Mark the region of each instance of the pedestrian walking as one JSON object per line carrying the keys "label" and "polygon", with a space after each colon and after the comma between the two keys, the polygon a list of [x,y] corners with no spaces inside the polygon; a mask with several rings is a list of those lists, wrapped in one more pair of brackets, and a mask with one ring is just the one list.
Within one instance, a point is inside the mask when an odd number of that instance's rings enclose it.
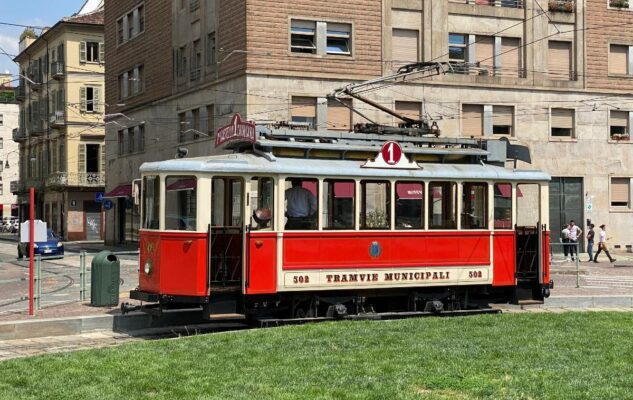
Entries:
{"label": "pedestrian walking", "polygon": [[574,220],[569,221],[569,231],[568,235],[569,251],[571,256],[571,260],[575,262],[575,257],[578,257],[578,238],[582,236],[582,230],[576,225]]}
{"label": "pedestrian walking", "polygon": [[607,256],[612,263],[616,261],[616,259],[612,258],[608,250],[606,231],[606,226],[607,225],[603,224],[600,227],[601,231],[599,237],[598,251],[597,252],[593,260],[596,263],[598,263],[597,258],[598,260],[598,255],[603,251]]}
{"label": "pedestrian walking", "polygon": [[569,239],[570,227],[568,223],[567,226],[566,224],[561,232],[561,236],[563,244],[564,256],[566,260],[566,261],[570,261],[569,254]]}
{"label": "pedestrian walking", "polygon": [[588,227],[589,228],[586,236],[587,238],[587,253],[589,257],[588,263],[589,262],[593,261],[593,249],[595,233],[594,229],[595,225],[593,224],[589,224]]}

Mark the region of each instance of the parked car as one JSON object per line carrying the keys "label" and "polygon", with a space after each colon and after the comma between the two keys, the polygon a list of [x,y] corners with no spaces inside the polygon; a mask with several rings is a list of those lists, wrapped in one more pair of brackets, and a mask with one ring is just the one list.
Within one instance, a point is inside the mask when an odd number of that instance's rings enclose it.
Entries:
{"label": "parked car", "polygon": [[[51,229],[47,229],[47,240],[43,242],[35,242],[34,247],[34,255],[40,254],[43,257],[64,257],[64,247],[60,237],[55,234]],[[18,258],[23,258],[29,254],[29,242],[18,243]]]}

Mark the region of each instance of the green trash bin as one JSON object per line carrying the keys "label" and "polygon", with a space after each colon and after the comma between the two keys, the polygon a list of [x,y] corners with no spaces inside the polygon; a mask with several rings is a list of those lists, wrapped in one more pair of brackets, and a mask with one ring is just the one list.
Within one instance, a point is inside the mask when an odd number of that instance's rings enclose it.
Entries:
{"label": "green trash bin", "polygon": [[93,258],[91,265],[91,306],[101,307],[106,306],[117,306],[119,302],[120,268],[120,261],[116,255],[109,251],[102,251]]}

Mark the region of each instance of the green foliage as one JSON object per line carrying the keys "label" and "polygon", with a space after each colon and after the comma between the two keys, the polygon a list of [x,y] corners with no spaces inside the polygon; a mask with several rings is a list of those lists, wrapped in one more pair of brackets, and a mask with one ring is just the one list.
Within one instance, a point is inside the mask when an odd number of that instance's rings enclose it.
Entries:
{"label": "green foliage", "polygon": [[384,228],[389,226],[386,213],[382,210],[377,209],[372,211],[368,212],[366,220],[366,226],[369,228]]}
{"label": "green foliage", "polygon": [[20,41],[22,41],[26,38],[37,39],[38,36],[32,28],[25,28],[21,35],[20,36]]}
{"label": "green foliage", "polygon": [[633,313],[549,313],[492,315],[460,318],[432,318],[391,321],[340,322],[213,334],[179,339],[129,343],[118,347],[22,359],[0,363],[0,399],[316,399],[633,399],[633,346],[629,345],[633,332]]}
{"label": "green foliage", "polygon": [[608,4],[612,7],[619,8],[629,8],[629,1],[627,0],[610,0]]}
{"label": "green foliage", "polygon": [[548,4],[548,10],[552,12],[562,12],[571,13],[575,11],[575,0],[550,0]]}

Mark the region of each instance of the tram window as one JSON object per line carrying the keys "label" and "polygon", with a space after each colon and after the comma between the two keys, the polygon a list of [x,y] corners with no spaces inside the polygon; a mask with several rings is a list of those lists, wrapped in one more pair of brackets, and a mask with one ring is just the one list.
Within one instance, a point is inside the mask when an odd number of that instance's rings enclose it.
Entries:
{"label": "tram window", "polygon": [[431,217],[429,223],[429,229],[456,229],[457,190],[457,185],[453,182],[430,182],[429,189],[430,196],[428,196],[429,214]]}
{"label": "tram window", "polygon": [[142,202],[143,206],[143,229],[159,229],[160,209],[160,180],[158,176],[147,176],[143,178]]}
{"label": "tram window", "polygon": [[509,183],[499,183],[494,185],[494,229],[512,229],[512,185]]}
{"label": "tram window", "polygon": [[363,181],[361,184],[361,198],[362,202],[361,221],[361,229],[390,229],[390,182],[377,182]]}
{"label": "tram window", "polygon": [[242,225],[243,183],[240,178],[226,178],[218,177],[212,179],[212,214],[211,219],[213,227],[236,227]]}
{"label": "tram window", "polygon": [[540,214],[540,186],[537,184],[518,184],[516,198],[517,206],[517,220],[516,224],[519,226],[536,226],[541,221]]}
{"label": "tram window", "polygon": [[355,192],[355,182],[348,180],[325,180],[323,188],[323,228],[335,230],[347,230],[355,228],[354,208]]}
{"label": "tram window", "polygon": [[285,182],[285,215],[286,219],[285,230],[313,230],[317,229],[318,195],[318,179],[288,178]]}
{"label": "tram window", "polygon": [[211,222],[212,226],[216,227],[221,226],[225,226],[224,220],[225,220],[224,206],[225,200],[225,180],[222,178],[213,178],[212,183],[212,215]]}
{"label": "tram window", "polygon": [[424,201],[424,184],[415,182],[396,182],[396,194],[395,217],[396,229],[423,229],[424,225],[424,211],[423,207]]}
{"label": "tram window", "polygon": [[274,183],[272,178],[266,177],[258,177],[251,180],[250,202],[251,214],[251,230],[272,230],[274,227],[274,208],[273,204]]}
{"label": "tram window", "polygon": [[462,216],[461,229],[488,229],[488,187],[487,183],[463,183],[462,202]]}
{"label": "tram window", "polygon": [[165,230],[191,231],[195,231],[197,227],[196,225],[197,203],[197,181],[195,176],[168,176],[165,181]]}

